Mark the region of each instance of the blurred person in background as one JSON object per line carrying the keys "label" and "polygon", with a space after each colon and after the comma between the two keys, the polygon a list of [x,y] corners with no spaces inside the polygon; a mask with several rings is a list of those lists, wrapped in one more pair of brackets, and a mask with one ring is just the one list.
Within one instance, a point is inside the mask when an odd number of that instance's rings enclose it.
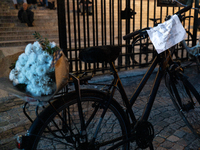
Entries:
{"label": "blurred person in background", "polygon": [[28,2],[25,0],[13,0],[14,6],[15,9],[19,9],[18,8],[22,7],[23,3]]}
{"label": "blurred person in background", "polygon": [[30,27],[33,27],[34,15],[34,14],[29,8],[28,10],[28,5],[25,1],[25,3],[23,3],[23,7],[20,9],[18,13],[18,17],[22,24],[23,23],[28,23],[26,24]]}

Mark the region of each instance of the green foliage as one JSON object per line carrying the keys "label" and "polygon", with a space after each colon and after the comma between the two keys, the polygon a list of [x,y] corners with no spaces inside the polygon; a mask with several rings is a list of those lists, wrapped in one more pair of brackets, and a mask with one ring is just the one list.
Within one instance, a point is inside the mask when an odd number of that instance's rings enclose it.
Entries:
{"label": "green foliage", "polygon": [[11,70],[15,68],[16,62],[13,63],[12,62],[10,67],[9,67]]}
{"label": "green foliage", "polygon": [[41,35],[37,32],[35,31],[34,35],[33,33],[34,37],[35,39],[36,37],[36,39],[41,45],[43,50],[47,52],[51,55],[53,55],[53,53],[60,49],[60,48],[56,46],[53,48],[51,48],[49,40],[46,38],[43,39]]}

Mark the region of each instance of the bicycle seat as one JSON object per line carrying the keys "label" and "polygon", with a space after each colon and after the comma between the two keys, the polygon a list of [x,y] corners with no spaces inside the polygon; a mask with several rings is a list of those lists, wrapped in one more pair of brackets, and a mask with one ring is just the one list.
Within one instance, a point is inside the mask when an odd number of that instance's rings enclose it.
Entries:
{"label": "bicycle seat", "polygon": [[88,63],[103,62],[112,62],[117,59],[117,56],[118,58],[120,51],[121,53],[121,48],[118,46],[112,46],[109,45],[105,46],[98,46],[90,47],[80,51],[79,56],[79,58],[83,61]]}

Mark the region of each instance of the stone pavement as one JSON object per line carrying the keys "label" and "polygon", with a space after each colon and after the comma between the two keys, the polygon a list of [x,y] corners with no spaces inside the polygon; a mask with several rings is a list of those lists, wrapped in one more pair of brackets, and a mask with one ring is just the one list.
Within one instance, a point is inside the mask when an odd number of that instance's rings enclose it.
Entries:
{"label": "stone pavement", "polygon": [[[155,137],[153,142],[155,149],[160,150],[168,150],[166,149],[175,150],[200,150],[200,139],[198,139],[194,136],[181,119],[174,107],[168,93],[163,79],[159,88],[153,108],[149,120],[154,126],[155,133]],[[17,134],[24,134],[29,127],[30,123],[23,113],[22,108],[24,101],[20,99],[10,95],[0,98],[0,150],[15,150],[16,148],[15,143]],[[135,70],[125,71],[119,73],[122,78],[122,82],[129,98],[130,98],[134,90],[141,79],[146,69],[133,69]],[[134,111],[137,117],[142,113],[143,107],[144,107],[153,83],[153,80],[156,74],[153,73],[137,101],[133,108]],[[191,77],[191,81],[200,93],[200,74],[197,73],[196,67],[191,67],[184,72],[190,77]],[[99,83],[106,82],[112,78],[108,75],[103,75],[98,77],[94,77],[91,82],[97,82]],[[29,112],[32,118],[35,118],[34,107],[30,107]],[[115,98],[121,103],[121,99],[117,99],[119,96],[117,93]],[[99,87],[91,85],[89,87],[97,88]],[[87,88],[87,86],[83,86],[83,88]],[[130,148],[134,150],[134,147]]]}

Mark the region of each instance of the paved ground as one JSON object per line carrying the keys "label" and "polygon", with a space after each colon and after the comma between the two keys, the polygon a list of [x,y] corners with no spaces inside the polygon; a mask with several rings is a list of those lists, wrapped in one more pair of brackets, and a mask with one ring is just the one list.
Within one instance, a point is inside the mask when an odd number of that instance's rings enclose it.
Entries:
{"label": "paved ground", "polygon": [[[150,122],[154,125],[155,133],[155,138],[153,143],[156,150],[162,150],[171,149],[176,150],[180,150],[184,149],[189,150],[196,150],[200,149],[200,139],[197,139],[189,130],[185,125],[176,111],[171,101],[164,84],[164,80],[162,80],[152,111],[150,117]],[[8,96],[6,97],[0,98],[0,150],[11,150],[15,149],[15,140],[17,135],[25,132],[29,127],[30,123],[23,113],[22,108],[24,101],[21,100],[12,96]],[[121,72],[120,75],[122,77],[122,82],[126,90],[128,97],[130,97],[143,75],[145,69],[131,70],[132,71]],[[136,103],[133,108],[137,116],[139,116],[145,104],[147,99],[153,83],[153,79],[156,74],[154,73],[145,87]],[[192,68],[186,70],[186,74],[190,76],[193,83],[198,89],[200,92],[200,74],[197,74],[196,68],[192,67]],[[103,82],[110,79],[110,75],[106,75],[94,78],[93,81]],[[29,112],[33,119],[35,116],[34,111],[34,107],[30,107],[30,111]],[[96,86],[92,86],[93,88],[97,88]],[[117,100],[121,103],[120,99]],[[115,96],[118,98],[118,95]]]}
{"label": "paved ground", "polygon": [[[160,150],[170,149],[179,150],[185,149],[190,150],[196,150],[200,149],[200,141],[192,134],[181,120],[173,106],[164,84],[164,79],[160,86],[152,112],[151,111],[150,121],[154,126],[155,131],[156,135],[154,141],[154,145],[155,149]],[[29,120],[25,117],[23,113],[22,108],[24,101],[18,98],[12,96],[5,92],[0,91],[0,150],[11,150],[16,149],[15,143],[17,135],[25,133],[28,129],[30,125]],[[133,70],[120,73],[123,77],[122,82],[127,92],[127,95],[130,97],[142,77],[145,69],[141,69],[137,70],[135,69]],[[146,86],[142,92],[136,104],[133,108],[138,117],[140,115],[148,97],[148,95],[151,89],[151,85],[153,84],[153,77],[155,77],[155,74],[153,74]],[[147,19],[145,15],[147,14],[147,2],[143,2],[142,6],[143,6],[142,12],[143,16],[140,15],[140,1],[137,1],[135,5],[135,10],[137,14],[134,19],[138,21],[135,26],[135,30],[147,26]],[[187,73],[191,78],[193,83],[199,88],[198,91],[200,91],[200,84],[199,79],[200,75],[197,73],[195,68],[192,68],[187,71]],[[153,11],[154,3],[151,3],[150,8],[150,13],[149,17],[153,19]],[[32,118],[35,118],[34,107],[30,107],[29,112]],[[98,82],[101,82],[100,78],[104,80],[106,79],[108,80],[111,78],[108,76],[102,76],[97,78]],[[167,11],[163,8],[162,16],[165,17]],[[160,17],[159,9],[158,7],[156,17]],[[123,28],[122,35],[125,35],[125,28],[122,24]],[[117,27],[114,31],[118,33]],[[139,20],[142,18],[142,25]],[[123,4],[123,10],[125,7],[124,2]],[[8,54],[12,53],[10,49]],[[120,99],[117,101],[121,102]],[[114,2],[117,4],[117,1]],[[152,23],[149,24],[152,26]],[[118,97],[118,95],[115,96]]]}

